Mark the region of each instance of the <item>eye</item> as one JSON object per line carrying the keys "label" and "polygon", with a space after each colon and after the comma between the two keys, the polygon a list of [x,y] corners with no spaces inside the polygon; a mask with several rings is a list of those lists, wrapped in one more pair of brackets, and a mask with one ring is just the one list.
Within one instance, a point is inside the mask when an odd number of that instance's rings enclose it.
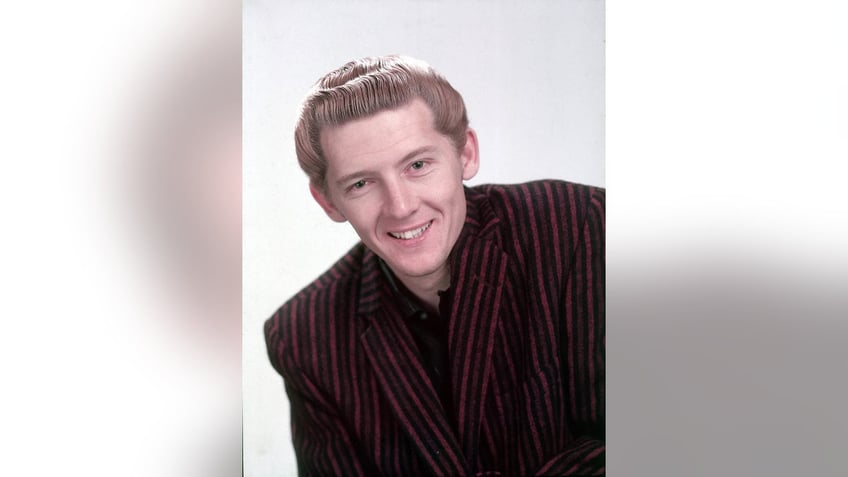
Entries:
{"label": "eye", "polygon": [[347,188],[347,192],[355,192],[363,189],[368,183],[365,179],[360,179],[352,184]]}
{"label": "eye", "polygon": [[426,168],[429,163],[425,160],[419,160],[421,161],[416,161],[410,164],[409,166],[409,170],[416,172],[422,171]]}

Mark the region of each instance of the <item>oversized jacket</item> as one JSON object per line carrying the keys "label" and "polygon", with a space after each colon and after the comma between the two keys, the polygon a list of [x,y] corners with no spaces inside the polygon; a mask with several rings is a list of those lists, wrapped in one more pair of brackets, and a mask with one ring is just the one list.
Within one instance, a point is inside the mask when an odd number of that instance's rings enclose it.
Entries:
{"label": "oversized jacket", "polygon": [[271,365],[282,375],[291,405],[292,436],[300,475],[398,475],[600,475],[604,474],[605,332],[605,189],[558,181],[539,181],[518,185],[488,185],[466,188],[467,218],[450,258],[452,296],[447,337],[454,412],[446,414],[423,366],[419,350],[373,253],[360,243],[320,277],[285,304],[264,324]]}

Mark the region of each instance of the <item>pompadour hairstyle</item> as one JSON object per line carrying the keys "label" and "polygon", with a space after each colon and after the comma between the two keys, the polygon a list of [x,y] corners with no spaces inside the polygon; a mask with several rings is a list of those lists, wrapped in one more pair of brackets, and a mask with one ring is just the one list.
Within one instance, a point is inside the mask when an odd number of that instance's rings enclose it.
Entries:
{"label": "pompadour hairstyle", "polygon": [[434,129],[449,138],[459,151],[465,146],[468,121],[465,105],[461,96],[448,82],[445,78],[425,62],[407,56],[391,55],[379,57],[368,57],[352,61],[325,75],[317,81],[305,98],[295,130],[295,149],[300,166],[308,176],[312,185],[326,192],[327,162],[320,145],[320,135],[323,127],[341,125],[353,120],[367,117],[382,111],[404,106],[416,98],[422,99],[433,113]]}

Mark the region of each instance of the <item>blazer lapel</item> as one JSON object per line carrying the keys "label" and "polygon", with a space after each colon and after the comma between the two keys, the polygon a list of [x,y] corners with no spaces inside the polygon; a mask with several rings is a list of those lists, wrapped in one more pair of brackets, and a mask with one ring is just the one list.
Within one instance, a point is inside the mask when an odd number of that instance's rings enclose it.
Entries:
{"label": "blazer lapel", "polygon": [[457,439],[448,421],[439,399],[423,367],[413,338],[403,319],[401,310],[396,309],[392,300],[378,300],[374,297],[389,297],[387,287],[378,285],[371,287],[368,300],[361,300],[360,312],[366,312],[371,325],[360,337],[381,388],[388,400],[392,411],[424,460],[431,467],[433,475],[459,475],[465,473],[465,461]]}
{"label": "blazer lapel", "polygon": [[466,460],[473,465],[478,460],[480,427],[483,416],[485,398],[491,373],[491,361],[494,345],[508,258],[495,244],[487,240],[465,236],[461,237],[455,254],[452,258],[452,283],[454,300],[451,307],[448,342],[452,365],[451,372],[453,400],[456,414],[458,434]]}

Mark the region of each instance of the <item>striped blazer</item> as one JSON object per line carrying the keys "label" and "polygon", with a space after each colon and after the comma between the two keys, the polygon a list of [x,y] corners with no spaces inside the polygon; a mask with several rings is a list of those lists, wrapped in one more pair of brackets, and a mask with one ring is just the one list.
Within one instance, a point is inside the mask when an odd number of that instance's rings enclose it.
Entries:
{"label": "striped blazer", "polygon": [[360,243],[324,274],[286,303],[264,324],[270,362],[282,376],[291,405],[292,438],[301,475],[415,476],[420,475],[604,475],[605,331],[605,189],[558,181],[538,181],[519,185],[488,185],[466,188],[467,219],[449,259],[454,297],[448,318],[448,346],[453,412],[445,412],[426,372],[413,337],[372,252]]}

